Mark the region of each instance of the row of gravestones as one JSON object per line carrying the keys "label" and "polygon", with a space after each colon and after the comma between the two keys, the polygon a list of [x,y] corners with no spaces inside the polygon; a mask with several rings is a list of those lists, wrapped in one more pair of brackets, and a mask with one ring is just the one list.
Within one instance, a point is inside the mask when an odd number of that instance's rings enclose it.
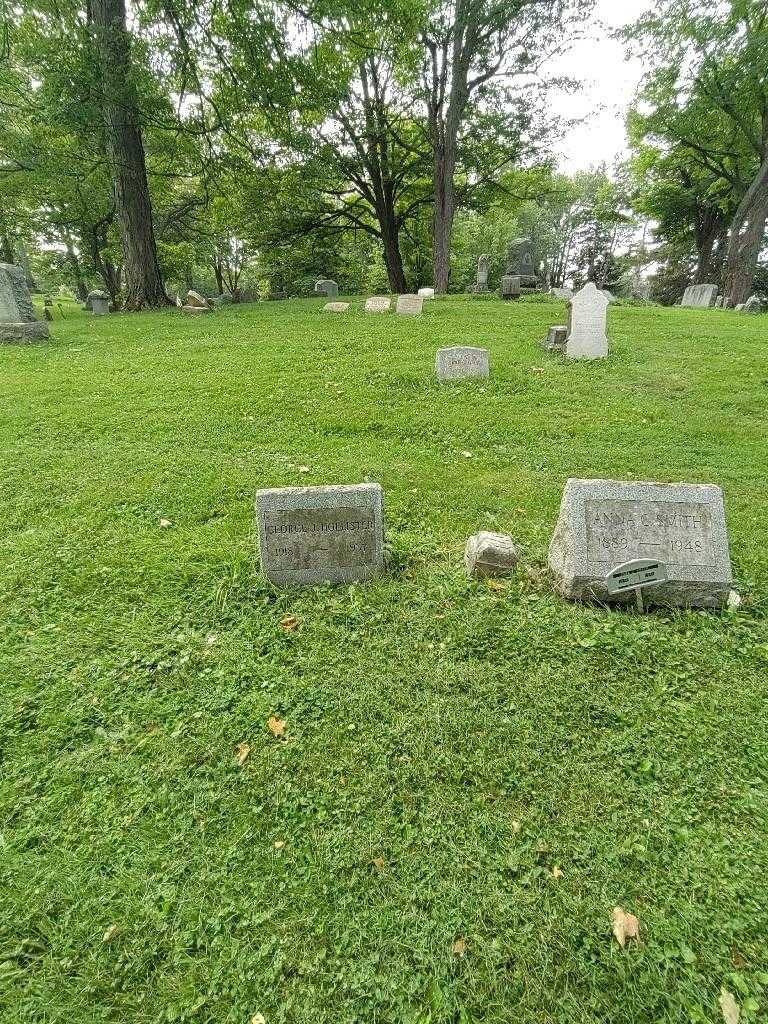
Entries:
{"label": "row of gravestones", "polygon": [[[558,522],[549,548],[549,566],[557,591],[569,600],[625,603],[636,601],[640,610],[651,605],[718,609],[740,603],[734,592],[723,493],[713,485],[569,479],[565,486]],[[271,488],[257,491],[256,504],[261,568],[268,580],[277,587],[360,583],[386,570],[383,490],[378,483],[350,485]],[[483,531],[467,540],[464,559],[470,577],[511,575],[520,559],[520,549],[510,536]]]}
{"label": "row of gravestones", "polygon": [[[423,304],[426,296],[420,293],[416,295],[404,294],[397,297],[396,302],[396,313],[400,315],[420,315],[423,311]],[[391,309],[392,299],[388,296],[372,296],[365,301],[365,312],[372,313],[388,313]],[[343,313],[348,312],[350,308],[350,302],[333,301],[325,304],[323,308],[324,312]]]}
{"label": "row of gravestones", "polygon": [[700,284],[687,286],[680,304],[683,308],[717,308],[724,309],[735,308],[736,311],[751,314],[759,314],[768,311],[768,301],[755,294],[750,297],[745,303],[733,307],[732,300],[726,296],[718,295],[718,286],[714,284]]}

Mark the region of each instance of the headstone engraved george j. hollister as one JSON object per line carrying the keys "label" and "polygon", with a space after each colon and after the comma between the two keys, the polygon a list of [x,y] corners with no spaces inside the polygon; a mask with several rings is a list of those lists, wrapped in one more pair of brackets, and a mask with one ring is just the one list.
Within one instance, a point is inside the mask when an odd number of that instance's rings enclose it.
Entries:
{"label": "headstone engraved george j. hollister", "polygon": [[594,283],[590,282],[575,295],[570,303],[570,316],[569,333],[565,349],[566,357],[572,359],[592,359],[605,358],[608,354],[607,317],[608,298],[598,289]]}
{"label": "headstone engraved george j. hollister", "polygon": [[0,343],[30,343],[47,339],[49,335],[48,322],[37,320],[33,307],[23,268],[12,264],[0,263]]}
{"label": "headstone engraved george j. hollister", "polygon": [[454,347],[438,350],[436,360],[436,372],[439,380],[444,381],[465,378],[488,378],[490,373],[489,364],[489,354],[487,350],[481,348],[467,347]]}
{"label": "headstone engraved george j. hollister", "polygon": [[383,492],[380,484],[369,484],[264,489],[257,491],[256,504],[262,569],[267,578],[275,585],[309,586],[322,583],[349,583],[364,580],[384,570],[384,551]]}
{"label": "headstone engraved george j. hollister", "polygon": [[550,548],[549,564],[559,591],[570,600],[629,601],[632,595],[610,595],[607,579],[619,565],[642,559],[655,560],[664,565],[668,579],[648,592],[649,603],[665,606],[724,608],[733,584],[723,494],[716,485],[569,479],[566,484],[557,525]]}

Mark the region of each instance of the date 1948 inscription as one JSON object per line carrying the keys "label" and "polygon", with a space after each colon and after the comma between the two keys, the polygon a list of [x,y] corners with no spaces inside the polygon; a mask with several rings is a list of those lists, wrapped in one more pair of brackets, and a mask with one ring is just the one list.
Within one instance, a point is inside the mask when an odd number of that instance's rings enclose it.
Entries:
{"label": "date 1948 inscription", "polygon": [[615,564],[637,558],[656,558],[670,564],[694,566],[710,566],[716,563],[710,507],[705,504],[689,502],[670,502],[602,499],[586,501],[585,506],[588,557],[590,561]]}
{"label": "date 1948 inscription", "polygon": [[375,520],[361,508],[334,508],[296,509],[281,511],[268,511],[264,513],[265,556],[270,568],[280,570],[321,570],[367,566],[373,561],[375,549]]}

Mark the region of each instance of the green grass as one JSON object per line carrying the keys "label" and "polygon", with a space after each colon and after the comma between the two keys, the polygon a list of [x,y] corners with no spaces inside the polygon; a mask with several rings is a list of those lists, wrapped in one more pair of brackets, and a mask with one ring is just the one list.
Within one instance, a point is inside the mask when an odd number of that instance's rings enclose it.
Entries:
{"label": "green grass", "polygon": [[[0,452],[2,456],[0,710],[0,1019],[4,1022],[248,1024],[259,1013],[270,1024],[562,1024],[720,1021],[720,987],[736,994],[746,1021],[765,1019],[768,1002],[768,737],[766,732],[768,544],[768,320],[724,312],[611,307],[611,359],[577,366],[545,355],[536,343],[565,313],[560,303],[455,299],[431,302],[420,319],[364,315],[360,299],[347,316],[324,315],[312,300],[223,308],[202,321],[169,312],[97,319],[68,308],[46,347],[1,347]],[[658,612],[648,615],[567,604],[553,594],[543,569],[567,476],[717,482],[726,492],[735,574],[746,603],[738,613]],[[258,574],[252,501],[259,486],[379,480],[385,491],[392,572],[365,587],[276,592]],[[461,558],[466,537],[481,527],[510,532],[525,548],[525,569],[500,591],[466,581]],[[433,372],[436,347],[459,343],[490,348],[493,379],[438,387]],[[622,951],[610,935],[615,904],[639,915],[643,941]],[[289,739],[279,742],[266,728],[270,714],[286,719]],[[280,629],[286,613],[301,620],[296,633]],[[244,741],[252,752],[241,768],[234,755]]]}

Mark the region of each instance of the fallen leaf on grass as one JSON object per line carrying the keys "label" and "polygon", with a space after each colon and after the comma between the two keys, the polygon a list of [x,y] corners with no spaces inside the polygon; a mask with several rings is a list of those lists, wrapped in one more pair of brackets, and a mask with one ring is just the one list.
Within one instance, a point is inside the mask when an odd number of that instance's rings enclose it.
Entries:
{"label": "fallen leaf on grass", "polygon": [[281,850],[286,846],[285,841],[279,840],[274,842],[274,846],[275,850]]}
{"label": "fallen leaf on grass", "polygon": [[250,1024],[266,1024],[265,1017],[260,1013],[256,1013],[251,1019]]}
{"label": "fallen leaf on grass", "polygon": [[122,930],[118,924],[112,924],[105,932],[102,940],[104,943],[108,943],[118,936]]}
{"label": "fallen leaf on grass", "polygon": [[282,629],[286,632],[293,632],[299,627],[299,619],[293,615],[285,615],[280,623]]}
{"label": "fallen leaf on grass", "polygon": [[614,907],[612,914],[612,928],[613,934],[621,948],[625,948],[628,940],[632,939],[639,940],[639,933],[640,927],[638,918],[634,915],[625,911],[620,907]]}
{"label": "fallen leaf on grass", "polygon": [[167,528],[171,527],[172,523],[169,519],[161,518],[159,521],[160,528]]}
{"label": "fallen leaf on grass", "polygon": [[519,821],[513,820],[511,824],[512,829],[513,833],[518,834],[521,830],[521,825]]}
{"label": "fallen leaf on grass", "polygon": [[245,763],[249,756],[251,751],[250,745],[246,742],[241,742],[236,749],[236,761],[239,767]]}
{"label": "fallen leaf on grass", "polygon": [[722,1012],[725,1024],[739,1024],[740,1016],[740,1008],[732,994],[723,987],[720,994],[719,1002]]}
{"label": "fallen leaf on grass", "polygon": [[300,466],[298,470],[300,472],[298,473],[306,474],[311,472],[311,471],[310,467],[306,466]]}
{"label": "fallen leaf on grass", "polygon": [[281,738],[285,735],[287,724],[285,721],[276,716],[270,716],[267,723],[270,731],[275,738]]}
{"label": "fallen leaf on grass", "polygon": [[459,957],[464,957],[466,953],[467,947],[466,941],[463,937],[459,937],[454,942],[452,948],[453,955]]}
{"label": "fallen leaf on grass", "polygon": [[383,857],[376,857],[371,860],[371,863],[377,872],[383,872],[386,868],[386,863]]}
{"label": "fallen leaf on grass", "polygon": [[555,865],[552,869],[552,875],[554,879],[559,880],[563,878],[564,874],[563,870],[558,866],[560,865]]}
{"label": "fallen leaf on grass", "polygon": [[502,579],[489,578],[486,582],[488,589],[496,593],[505,593],[507,589],[508,583]]}

